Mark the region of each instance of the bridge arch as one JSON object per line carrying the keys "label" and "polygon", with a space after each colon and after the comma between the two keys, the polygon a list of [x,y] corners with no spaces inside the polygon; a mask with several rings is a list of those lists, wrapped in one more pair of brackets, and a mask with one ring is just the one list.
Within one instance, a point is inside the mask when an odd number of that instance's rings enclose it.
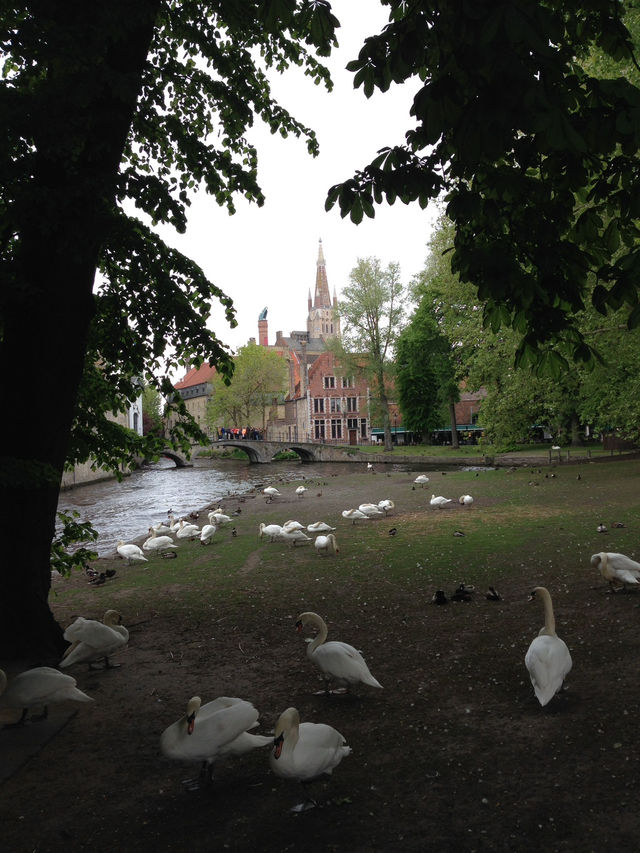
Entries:
{"label": "bridge arch", "polygon": [[162,451],[161,455],[166,458],[171,459],[175,464],[177,468],[191,467],[191,463],[181,454],[174,450],[170,448],[166,448]]}

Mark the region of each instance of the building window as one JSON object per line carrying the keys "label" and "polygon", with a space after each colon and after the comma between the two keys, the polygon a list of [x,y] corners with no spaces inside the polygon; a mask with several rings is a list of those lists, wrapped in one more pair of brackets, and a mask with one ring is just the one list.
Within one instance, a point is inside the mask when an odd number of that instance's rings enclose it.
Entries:
{"label": "building window", "polygon": [[347,419],[347,426],[349,430],[357,430],[358,428],[358,419],[356,418],[351,418]]}
{"label": "building window", "polygon": [[324,413],[324,398],[314,398],[314,413]]}
{"label": "building window", "polygon": [[360,433],[362,438],[366,438],[367,436],[367,422],[366,418],[362,418],[360,422]]}
{"label": "building window", "polygon": [[327,389],[331,389],[335,388],[335,377],[333,376],[326,376],[322,379],[324,379],[324,388]]}
{"label": "building window", "polygon": [[338,419],[331,419],[331,439],[342,439],[342,421]]}
{"label": "building window", "polygon": [[357,411],[358,405],[357,407],[358,397],[347,397],[347,412],[353,412]]}
{"label": "building window", "polygon": [[333,413],[341,411],[341,398],[331,397],[330,400],[330,411]]}
{"label": "building window", "polygon": [[315,439],[320,439],[324,440],[325,436],[325,424],[324,420],[314,420],[314,435]]}
{"label": "building window", "polygon": [[352,377],[342,377],[341,381],[342,385],[342,388],[349,388],[353,386],[353,381]]}

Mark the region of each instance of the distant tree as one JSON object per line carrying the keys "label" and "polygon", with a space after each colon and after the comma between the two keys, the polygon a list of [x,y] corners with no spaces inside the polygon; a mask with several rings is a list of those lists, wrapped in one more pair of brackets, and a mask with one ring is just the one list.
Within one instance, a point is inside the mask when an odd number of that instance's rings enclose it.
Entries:
{"label": "distant tree", "polygon": [[[59,485],[65,463],[92,456],[101,464],[114,465],[145,448],[158,451],[159,439],[116,428],[106,414],[123,410],[138,394],[137,378],[156,385],[165,396],[173,391],[169,375],[178,364],[214,363],[222,374],[232,371],[231,352],[206,325],[214,300],[222,303],[229,324],[236,325],[231,299],[194,263],[162,242],[150,228],[161,221],[184,233],[190,192],[201,186],[232,213],[235,192],[260,205],[264,202],[257,178],[257,153],[245,134],[258,116],[277,134],[303,136],[311,153],[317,152],[316,136],[273,100],[265,70],[298,65],[312,80],[329,84],[328,73],[315,56],[329,54],[337,24],[326,2],[230,0],[220,3],[160,0],[112,0],[108,2],[16,0],[0,10],[0,94],[3,122],[0,156],[0,261],[3,287],[0,291],[0,368],[3,375],[38,376],[44,368],[56,380],[40,385],[38,394],[23,394],[9,417],[0,418],[0,501],[13,509],[0,523],[4,551],[0,579],[0,646],[4,656],[57,662],[66,643],[49,607],[51,541],[54,536]],[[171,439],[185,446],[201,434],[195,425],[183,418]],[[145,221],[131,214],[134,203]],[[172,403],[185,413],[183,401]]]}
{"label": "distant tree", "polygon": [[389,410],[389,398],[388,385],[392,369],[392,361],[394,345],[401,328],[404,313],[402,299],[404,290],[400,278],[400,266],[396,263],[391,263],[383,269],[378,258],[370,257],[366,259],[359,259],[350,274],[349,284],[343,289],[338,308],[341,322],[342,340],[333,339],[330,345],[342,363],[355,373],[365,373],[369,383],[371,396],[371,418],[380,418],[384,429],[384,449],[389,452],[393,447]]}
{"label": "distant tree", "polygon": [[266,423],[266,412],[274,397],[278,397],[286,390],[287,376],[287,364],[278,352],[256,344],[249,344],[239,349],[235,359],[235,367],[232,380],[227,384],[223,376],[214,377],[212,396],[207,405],[207,423],[213,428],[220,426],[240,427],[259,426],[264,427]]}
{"label": "distant tree", "polygon": [[156,387],[150,384],[148,384],[143,387],[142,395],[143,434],[153,433],[164,436],[163,415],[164,402]]}
{"label": "distant tree", "polygon": [[449,341],[440,328],[429,303],[425,300],[417,309],[398,338],[396,349],[396,390],[405,428],[413,432],[421,433],[423,443],[431,443],[431,432],[442,426],[444,413],[448,410],[452,397],[458,393]]}
{"label": "distant tree", "polygon": [[638,152],[640,135],[640,87],[621,73],[600,78],[596,67],[590,74],[584,61],[594,49],[621,63],[622,73],[632,60],[633,41],[621,18],[628,8],[637,17],[634,4],[610,0],[478,0],[474,3],[388,0],[390,22],[379,35],[368,37],[357,59],[347,66],[366,95],[414,80],[416,92],[411,110],[412,126],[405,135],[405,144],[382,148],[374,160],[348,180],[331,188],[326,205],[357,222],[375,215],[375,204],[416,201],[423,207],[436,198],[446,197],[446,213],[455,226],[453,268],[462,281],[475,284],[484,316],[493,327],[512,326],[517,337],[515,364],[525,366],[540,360],[547,371],[558,376],[570,360],[583,361],[593,358],[592,346],[579,329],[576,318],[588,299],[603,314],[626,301],[631,307],[627,320],[629,329],[640,324],[640,255],[639,251],[640,175]]}

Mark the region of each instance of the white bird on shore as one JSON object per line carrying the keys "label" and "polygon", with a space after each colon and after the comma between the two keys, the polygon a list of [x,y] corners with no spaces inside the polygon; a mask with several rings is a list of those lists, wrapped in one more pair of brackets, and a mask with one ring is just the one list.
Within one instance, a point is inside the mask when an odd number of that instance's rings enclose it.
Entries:
{"label": "white bird on shore", "polygon": [[263,493],[267,497],[267,501],[270,502],[276,497],[280,497],[281,493],[279,492],[277,488],[269,486],[263,489]]}
{"label": "white bird on shore", "polygon": [[200,535],[200,529],[196,524],[187,523],[182,519],[176,534],[177,538],[188,539],[198,538]]}
{"label": "white bird on shore", "polygon": [[155,525],[152,525],[151,529],[155,531],[156,535],[168,534],[173,532],[172,527],[163,523],[165,522],[161,522]]}
{"label": "white bird on shore", "polygon": [[308,490],[305,486],[301,485],[297,487],[295,491],[299,498],[303,497],[305,492]]}
{"label": "white bird on shore", "polygon": [[150,536],[143,544],[143,550],[160,552],[178,547],[170,537],[165,535],[159,536],[156,534],[155,530],[152,526],[149,530]]}
{"label": "white bird on shore", "polygon": [[[249,730],[258,725],[258,711],[250,702],[234,697],[220,697],[202,706],[200,697],[194,696],[188,701],[186,714],[163,731],[160,740],[161,752],[168,758],[181,761],[202,762],[201,777],[212,781],[214,761],[224,755],[240,755],[259,747],[274,743],[272,737],[250,734]],[[188,786],[192,789],[199,787],[199,780],[187,780]]]}
{"label": "white bird on shore", "polygon": [[395,507],[393,500],[387,499],[378,502],[378,508],[382,510],[385,515],[392,511]]}
{"label": "white bird on shore", "polygon": [[611,552],[601,552],[591,556],[591,565],[600,571],[601,575],[609,584],[612,591],[616,591],[616,583],[618,589],[624,589],[626,585],[635,586],[640,585],[640,564],[622,554]]}
{"label": "white bird on shore", "polygon": [[320,521],[309,524],[306,529],[310,533],[322,533],[331,532],[336,530],[336,528],[331,526],[324,522]]}
{"label": "white bird on shore", "polygon": [[92,702],[92,698],[76,688],[76,679],[54,668],[44,666],[34,668],[21,672],[9,682],[6,673],[0,669],[0,706],[22,710],[21,718],[15,723],[8,724],[4,727],[17,727],[24,723],[29,709],[43,705],[43,711],[41,715],[31,717],[32,720],[46,719],[48,712],[48,704],[66,701]]}
{"label": "white bird on shore", "polygon": [[307,644],[307,657],[319,667],[323,674],[325,682],[325,693],[329,693],[329,682],[331,679],[346,685],[347,692],[351,685],[359,683],[382,689],[382,685],[374,678],[360,652],[350,645],[339,641],[326,642],[328,632],[326,624],[318,614],[313,612],[303,612],[296,621],[296,628],[300,634],[305,625],[311,625],[318,629],[316,637]]}
{"label": "white bird on shore", "polygon": [[79,617],[64,631],[64,638],[71,643],[65,652],[59,666],[63,668],[82,662],[87,662],[92,670],[92,663],[104,659],[104,668],[114,668],[120,665],[110,663],[109,656],[126,645],[129,638],[129,632],[121,623],[121,616],[116,610],[110,609],[105,612],[102,622]]}
{"label": "white bird on shore", "polygon": [[282,532],[282,525],[272,524],[267,525],[263,523],[260,523],[259,528],[259,538],[263,538],[264,536],[268,536],[271,542],[275,541],[279,537]]}
{"label": "white bird on shore", "polygon": [[460,496],[459,500],[459,504],[466,506],[470,506],[473,504],[474,500],[472,496],[467,494],[465,494]]}
{"label": "white bird on shore", "polygon": [[[321,723],[301,723],[298,710],[291,706],[281,714],[276,724],[270,761],[271,770],[278,776],[307,784],[325,774],[331,774],[336,766],[352,751],[341,734],[331,726]],[[308,799],[291,810],[298,812],[311,808],[316,805],[315,801]]]}
{"label": "white bird on shore", "polygon": [[429,477],[424,474],[420,474],[415,478],[414,483],[421,486],[423,488],[425,484],[429,482]]}
{"label": "white bird on shore", "polygon": [[214,524],[205,524],[200,532],[200,540],[202,544],[209,544],[217,530],[217,526]]}
{"label": "white bird on shore", "polygon": [[129,563],[139,561],[147,562],[148,560],[137,545],[130,543],[125,543],[124,540],[120,540],[117,545],[117,552],[122,558],[127,560]]}
{"label": "white bird on shore", "polygon": [[536,587],[531,594],[529,600],[541,599],[544,605],[545,623],[539,634],[531,643],[525,657],[525,664],[530,676],[536,697],[542,706],[546,705],[561,688],[564,680],[572,667],[572,659],[565,642],[556,635],[554,613],[550,594],[545,587]]}
{"label": "white bird on shore", "polygon": [[231,517],[223,513],[219,510],[215,510],[210,512],[208,516],[210,524],[221,525],[229,523],[233,520]]}
{"label": "white bird on shore", "polygon": [[367,519],[370,517],[358,509],[349,509],[341,511],[342,516],[346,519],[350,519],[355,526],[356,520],[361,519]]}
{"label": "white bird on shore", "polygon": [[318,554],[333,555],[339,552],[335,535],[332,532],[327,535],[318,535],[314,542],[314,546]]}
{"label": "white bird on shore", "polygon": [[292,542],[294,547],[298,542],[307,542],[311,541],[311,537],[307,536],[301,529],[285,529],[283,526],[278,538],[284,541]]}
{"label": "white bird on shore", "polygon": [[450,499],[440,496],[432,495],[430,502],[430,506],[437,508],[442,508],[452,501]]}
{"label": "white bird on shore", "polygon": [[385,515],[384,511],[376,504],[370,503],[364,503],[358,506],[359,511],[371,518],[373,518]]}
{"label": "white bird on shore", "polygon": [[298,521],[289,519],[281,526],[285,532],[290,532],[296,530],[300,530],[305,531],[305,526]]}

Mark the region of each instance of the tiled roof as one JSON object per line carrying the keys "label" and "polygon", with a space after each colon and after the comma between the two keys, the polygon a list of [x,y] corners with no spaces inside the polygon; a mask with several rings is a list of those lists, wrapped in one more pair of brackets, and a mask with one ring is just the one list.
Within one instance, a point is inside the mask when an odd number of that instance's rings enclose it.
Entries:
{"label": "tiled roof", "polygon": [[179,390],[205,383],[212,382],[217,372],[215,367],[205,363],[198,368],[194,367],[190,369],[182,379],[174,385],[175,389]]}

